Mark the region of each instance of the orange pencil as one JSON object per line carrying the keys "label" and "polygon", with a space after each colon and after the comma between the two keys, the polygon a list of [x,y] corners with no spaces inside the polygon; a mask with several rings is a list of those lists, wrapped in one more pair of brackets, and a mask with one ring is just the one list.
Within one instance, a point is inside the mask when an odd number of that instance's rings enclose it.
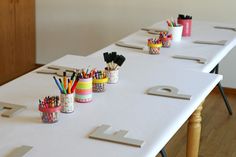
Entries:
{"label": "orange pencil", "polygon": [[83,68],[82,72],[83,78],[86,78],[86,74]]}
{"label": "orange pencil", "polygon": [[67,89],[66,87],[67,87],[66,72],[63,72],[63,80],[64,88]]}
{"label": "orange pencil", "polygon": [[[80,75],[79,73],[79,75],[77,75],[76,79],[73,84],[71,88],[71,92],[73,93],[74,92],[78,82],[80,78],[81,73]],[[81,77],[82,79],[82,76]]]}
{"label": "orange pencil", "polygon": [[71,94],[72,93],[71,90],[72,84],[72,80],[70,80],[68,84],[68,93]]}

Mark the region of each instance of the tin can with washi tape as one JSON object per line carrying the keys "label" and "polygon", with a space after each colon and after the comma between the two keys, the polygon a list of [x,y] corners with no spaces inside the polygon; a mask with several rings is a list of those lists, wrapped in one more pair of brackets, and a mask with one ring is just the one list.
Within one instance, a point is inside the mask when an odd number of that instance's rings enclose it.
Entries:
{"label": "tin can with washi tape", "polygon": [[99,79],[93,79],[93,92],[104,92],[105,90],[106,83],[108,82],[108,78],[106,76],[105,78]]}
{"label": "tin can with washi tape", "polygon": [[162,46],[162,43],[159,43],[155,44],[148,44],[149,50],[149,54],[160,54],[160,50]]}
{"label": "tin can with washi tape", "polygon": [[61,106],[59,106],[51,108],[47,108],[39,106],[39,111],[41,111],[41,119],[43,123],[54,123],[58,122],[60,110],[61,110]]}
{"label": "tin can with washi tape", "polygon": [[84,79],[79,79],[78,83],[76,87],[75,94],[75,101],[81,103],[87,103],[92,101],[92,78],[82,78]]}

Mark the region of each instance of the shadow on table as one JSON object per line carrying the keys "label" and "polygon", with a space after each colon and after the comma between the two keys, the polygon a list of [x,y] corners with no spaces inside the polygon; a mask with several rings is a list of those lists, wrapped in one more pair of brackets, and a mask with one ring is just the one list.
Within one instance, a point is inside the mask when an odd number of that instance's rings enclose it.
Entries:
{"label": "shadow on table", "polygon": [[37,124],[41,123],[42,124],[41,120],[39,116],[33,117],[28,117],[16,116],[18,117],[10,118],[5,118],[10,120],[9,121],[9,122],[14,123],[22,123],[20,124],[24,123],[22,124],[26,123],[24,124],[28,123],[32,123]]}

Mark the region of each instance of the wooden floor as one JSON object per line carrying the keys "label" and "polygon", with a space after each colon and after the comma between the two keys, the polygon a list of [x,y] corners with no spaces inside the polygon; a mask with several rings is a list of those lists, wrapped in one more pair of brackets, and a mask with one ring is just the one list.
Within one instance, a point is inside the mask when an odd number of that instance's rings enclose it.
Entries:
{"label": "wooden floor", "polygon": [[[227,93],[227,96],[233,110],[234,115],[229,116],[227,111],[223,100],[219,92],[212,92],[207,98],[204,104],[204,108],[202,114],[203,119],[202,124],[202,130],[199,157],[236,157],[236,94],[231,93]],[[166,146],[166,150],[169,157],[185,157],[186,147],[186,133],[187,127],[186,122]],[[161,157],[159,154],[157,157]]]}

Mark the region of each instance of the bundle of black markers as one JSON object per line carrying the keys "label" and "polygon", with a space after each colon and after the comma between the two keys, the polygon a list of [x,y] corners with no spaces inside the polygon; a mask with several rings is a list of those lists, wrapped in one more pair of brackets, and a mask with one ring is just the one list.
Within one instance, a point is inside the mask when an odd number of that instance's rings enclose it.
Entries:
{"label": "bundle of black markers", "polygon": [[179,14],[178,17],[178,19],[192,19],[192,16],[188,15]]}

